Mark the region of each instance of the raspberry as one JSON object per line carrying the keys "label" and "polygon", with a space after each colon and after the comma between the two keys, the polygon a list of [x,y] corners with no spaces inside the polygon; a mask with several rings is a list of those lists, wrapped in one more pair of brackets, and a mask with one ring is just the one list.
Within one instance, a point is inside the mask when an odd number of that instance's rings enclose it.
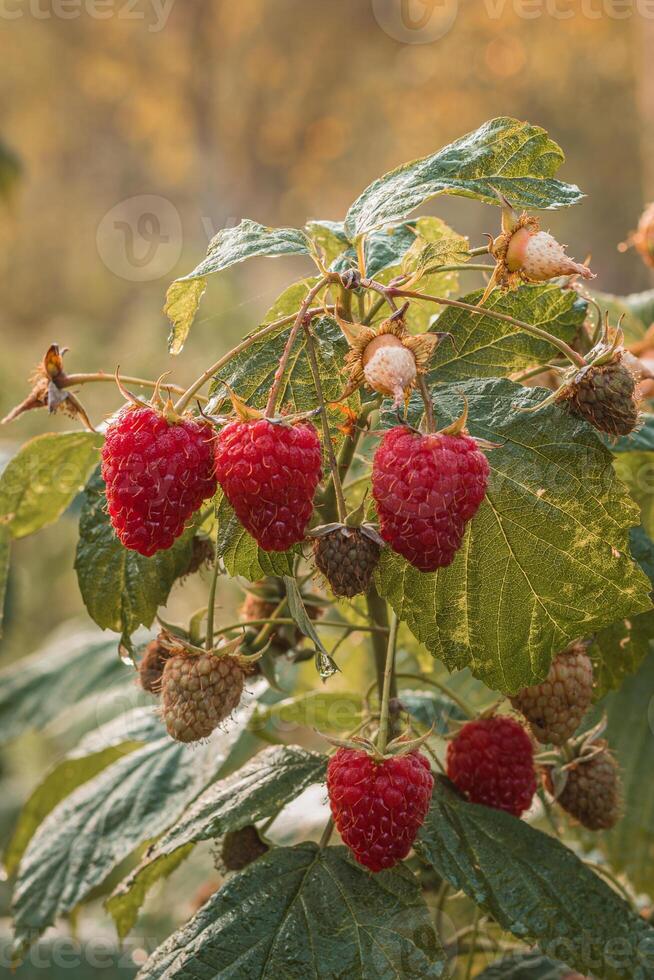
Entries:
{"label": "raspberry", "polygon": [[383,394],[393,396],[396,407],[402,404],[406,393],[411,391],[416,382],[417,372],[416,359],[412,351],[402,345],[401,341],[390,333],[374,339],[368,345],[363,354],[362,361],[365,380],[373,390]]}
{"label": "raspberry", "polygon": [[593,668],[584,643],[576,643],[553,659],[547,678],[540,684],[524,689],[511,699],[513,706],[521,712],[529,722],[534,735],[539,742],[560,745],[574,734],[591,703],[593,683]]}
{"label": "raspberry", "polygon": [[364,751],[341,747],[329,761],[327,772],[327,785],[332,814],[337,828],[344,842],[352,851],[356,860],[374,872],[391,867],[407,856],[429,808],[433,786],[433,779],[428,761],[424,755],[416,751],[378,761]]}
{"label": "raspberry", "polygon": [[212,732],[239,704],[243,689],[245,672],[238,659],[232,656],[209,653],[197,654],[187,651],[172,655],[165,665],[161,684],[163,717],[170,736],[180,742],[193,742],[209,736]]}
{"label": "raspberry", "polygon": [[161,681],[165,664],[170,656],[170,651],[157,637],[148,644],[138,665],[139,679],[141,686],[144,690],[154,694],[159,694],[161,689]]}
{"label": "raspberry", "polygon": [[637,427],[639,416],[638,403],[636,399],[636,379],[623,359],[623,352],[619,351],[612,360],[607,363],[587,365],[579,370],[570,382],[561,387],[556,400],[566,403],[572,413],[583,418],[600,431],[615,437],[629,434]]}
{"label": "raspberry", "polygon": [[[599,754],[579,757],[574,766],[567,771],[567,777],[563,788],[556,797],[557,801],[567,812],[588,829],[594,831],[611,829],[619,820],[621,813],[621,783],[618,765],[605,740],[600,740],[593,745],[601,749]],[[553,786],[550,773],[546,770],[545,779],[548,790],[553,794]]]}
{"label": "raspberry", "polygon": [[488,461],[470,436],[439,433],[421,435],[402,425],[387,431],[375,454],[373,466],[372,487],[381,526],[381,535],[393,549],[422,571],[430,571],[449,565],[461,545],[466,523],[474,516],[485,496],[489,469]]}
{"label": "raspberry", "polygon": [[230,871],[239,871],[246,867],[269,850],[269,846],[261,838],[257,829],[254,825],[249,825],[237,830],[226,833],[222,840],[219,853],[216,860],[217,869],[223,873]]}
{"label": "raspberry", "polygon": [[186,418],[171,423],[159,412],[148,406],[126,408],[108,428],[102,452],[102,476],[105,481],[109,515],[116,534],[125,547],[148,557],[161,550],[169,548],[182,533],[188,520],[206,498],[213,496],[216,488],[212,449],[213,430],[208,423]]}
{"label": "raspberry", "polygon": [[315,429],[311,424],[301,423],[295,425],[275,424],[264,418],[255,420],[230,422],[221,432],[216,443],[216,471],[219,482],[242,524],[265,551],[283,551],[304,539],[306,528],[313,512],[313,498],[321,476],[321,445]]}
{"label": "raspberry", "polygon": [[508,244],[506,254],[506,264],[511,273],[519,272],[530,281],[539,282],[562,276],[578,274],[585,279],[595,278],[588,267],[571,259],[566,255],[564,247],[550,234],[546,232],[533,230],[528,227],[522,227],[513,234]]}
{"label": "raspberry", "polygon": [[483,804],[519,816],[530,807],[536,788],[536,781],[532,743],[526,730],[513,718],[501,716],[493,716],[469,722],[464,725],[448,746],[447,757],[447,774],[460,791],[469,797],[471,802]]}
{"label": "raspberry", "polygon": [[379,559],[381,549],[380,544],[360,528],[352,528],[340,526],[313,541],[313,549],[316,566],[326,578],[334,594],[338,596],[351,597],[367,591]]}

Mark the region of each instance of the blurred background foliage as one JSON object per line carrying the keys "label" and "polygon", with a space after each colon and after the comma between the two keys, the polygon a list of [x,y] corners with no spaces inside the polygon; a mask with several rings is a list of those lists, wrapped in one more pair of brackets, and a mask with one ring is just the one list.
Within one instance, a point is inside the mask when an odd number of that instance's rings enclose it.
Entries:
{"label": "blurred background foliage", "polygon": [[[310,218],[339,219],[364,186],[390,168],[436,149],[495,115],[512,115],[542,126],[563,146],[568,158],[560,176],[581,186],[589,197],[573,210],[545,215],[544,222],[579,260],[591,252],[600,290],[621,294],[651,288],[654,279],[633,251],[621,255],[616,248],[635,226],[644,204],[654,197],[654,20],[639,14],[640,5],[605,1],[559,4],[574,13],[568,18],[552,16],[545,3],[540,16],[521,16],[522,4],[461,0],[453,27],[434,43],[402,43],[385,32],[376,19],[373,0],[238,0],[171,0],[165,25],[147,0],[130,8],[119,0],[99,19],[79,5],[78,16],[60,17],[48,1],[13,4],[21,15],[1,25],[0,59],[3,96],[0,118],[1,415],[26,395],[26,377],[52,341],[69,346],[68,371],[115,371],[152,377],[172,368],[175,382],[185,385],[257,322],[285,285],[307,273],[310,265],[297,259],[255,260],[212,279],[188,348],[175,360],[166,355],[167,324],[161,310],[167,284],[197,265],[215,231],[246,216],[270,225],[302,226]],[[0,659],[2,665],[36,649],[55,626],[84,614],[72,568],[77,515],[74,505],[62,523],[15,544]],[[174,264],[145,270],[141,282],[122,276],[97,243],[103,218],[117,206],[149,194],[164,198],[179,216],[179,256]],[[6,831],[39,771],[65,751],[66,743],[54,734],[24,737],[3,758],[1,831]],[[497,210],[446,197],[430,207],[478,245],[498,228]],[[71,428],[70,420],[33,411],[0,431],[0,464],[28,437],[44,430]],[[95,423],[120,403],[111,385],[84,390],[83,401]],[[197,581],[183,600],[175,592],[168,614],[172,620],[203,603],[206,586]],[[220,600],[231,619],[241,597],[232,585]],[[183,873],[207,878],[197,857]],[[172,927],[163,907],[155,934]],[[175,909],[176,920],[191,910]]]}

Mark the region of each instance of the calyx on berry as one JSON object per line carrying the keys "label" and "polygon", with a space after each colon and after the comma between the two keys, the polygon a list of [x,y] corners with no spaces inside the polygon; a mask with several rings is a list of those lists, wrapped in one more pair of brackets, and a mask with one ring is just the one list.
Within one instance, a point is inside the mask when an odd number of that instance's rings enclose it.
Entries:
{"label": "calyx on berry", "polygon": [[519,217],[507,200],[502,195],[498,194],[502,202],[502,233],[489,244],[489,251],[496,261],[496,268],[481,300],[482,304],[496,285],[506,288],[515,286],[522,282],[541,282],[564,276],[580,275],[584,280],[596,278],[587,265],[572,260],[566,253],[565,248],[550,233],[541,231],[538,219],[524,212]]}
{"label": "calyx on berry", "polygon": [[393,398],[395,408],[407,401],[418,380],[418,376],[426,371],[430,359],[442,336],[436,333],[410,334],[404,322],[405,307],[376,327],[339,320],[340,326],[350,346],[345,362],[349,378],[349,384],[342,398],[346,397],[359,387],[364,384],[374,391]]}
{"label": "calyx on berry", "polygon": [[614,331],[610,327],[607,313],[602,337],[597,345],[585,357],[586,365],[580,369],[574,368],[564,375],[562,386],[556,391],[552,400],[565,404],[572,413],[586,420],[600,431],[614,437],[629,435],[637,427],[639,420],[639,406],[636,392],[637,384],[633,369],[633,357],[625,350],[623,333],[619,325]]}

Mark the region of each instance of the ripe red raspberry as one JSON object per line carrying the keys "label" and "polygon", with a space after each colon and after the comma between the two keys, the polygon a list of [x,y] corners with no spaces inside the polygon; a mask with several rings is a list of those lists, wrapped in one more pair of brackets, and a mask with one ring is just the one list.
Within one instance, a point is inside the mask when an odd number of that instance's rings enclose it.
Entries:
{"label": "ripe red raspberry", "polygon": [[125,409],[108,428],[102,452],[102,476],[105,481],[109,515],[116,534],[124,546],[148,557],[161,550],[168,549],[183,532],[187,521],[206,498],[213,496],[216,488],[212,448],[213,430],[207,422],[186,418],[170,423],[163,414],[148,406],[138,406]]}
{"label": "ripe red raspberry", "polygon": [[404,426],[399,426],[387,431],[375,454],[373,466],[372,487],[379,517],[381,534],[391,547],[419,569],[426,572],[449,565],[461,545],[466,523],[475,515],[485,495],[489,470],[488,461],[470,436],[439,433],[422,435]]}
{"label": "ripe red raspberry", "polygon": [[321,476],[322,451],[320,441],[314,427],[306,422],[292,425],[274,423],[262,418],[254,420],[230,422],[221,432],[216,443],[215,453],[217,478],[242,524],[265,551],[283,551],[303,540],[313,509],[313,498]]}
{"label": "ripe red raspberry", "polygon": [[327,785],[332,814],[337,828],[344,842],[352,851],[357,861],[375,872],[391,867],[407,856],[429,808],[433,786],[433,779],[428,761],[424,755],[416,751],[378,761],[364,751],[341,747],[330,760],[327,771]]}
{"label": "ripe red raspberry", "polygon": [[503,810],[519,816],[530,807],[536,788],[536,778],[533,757],[533,748],[528,733],[517,721],[509,717],[493,716],[467,723],[449,744],[447,754],[447,774],[460,791],[468,796],[470,801]]}

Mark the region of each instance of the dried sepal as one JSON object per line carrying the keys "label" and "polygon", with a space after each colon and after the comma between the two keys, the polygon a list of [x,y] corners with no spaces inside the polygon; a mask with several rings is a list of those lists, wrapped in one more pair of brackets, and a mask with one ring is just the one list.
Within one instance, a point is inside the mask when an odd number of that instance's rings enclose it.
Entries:
{"label": "dried sepal", "polygon": [[80,420],[87,429],[95,431],[83,406],[77,396],[66,388],[68,378],[63,367],[63,357],[69,348],[60,348],[56,343],[48,348],[42,362],[38,365],[30,377],[32,389],[26,399],[12,409],[1,421],[6,424],[14,420],[27,411],[39,408],[47,408],[49,413],[63,412],[73,418]]}

